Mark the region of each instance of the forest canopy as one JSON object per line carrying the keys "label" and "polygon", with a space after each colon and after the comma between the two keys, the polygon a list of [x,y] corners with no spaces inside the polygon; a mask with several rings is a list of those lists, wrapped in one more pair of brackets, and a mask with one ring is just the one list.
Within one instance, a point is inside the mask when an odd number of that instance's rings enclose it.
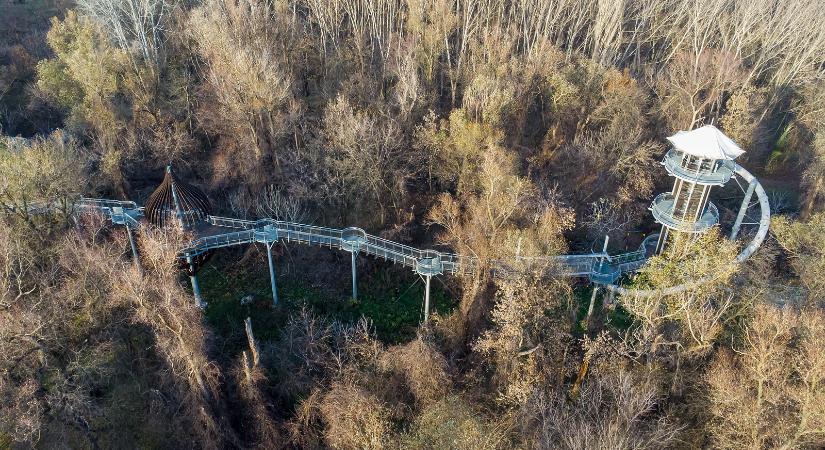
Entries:
{"label": "forest canopy", "polygon": [[[425,448],[440,449],[821,448],[825,445],[825,245],[825,8],[815,0],[16,0],[0,3],[0,448]],[[354,225],[389,240],[476,257],[480,271],[434,279],[433,316],[422,324],[420,279],[409,272],[369,258],[357,259],[362,296],[349,299],[349,259],[327,249],[275,245],[283,301],[271,306],[265,247],[254,245],[219,251],[200,273],[209,306],[197,309],[175,255],[192,237],[172,228],[137,232],[141,271],[133,264],[127,232],[91,214],[75,215],[72,203],[79,195],[143,202],[161,181],[166,165],[208,195],[216,214],[250,220],[266,217],[341,228]],[[667,150],[665,137],[710,123],[747,151],[737,161],[761,180],[774,213],[769,238],[748,262],[732,262],[743,245],[719,229],[673,245],[624,282],[659,294],[611,296],[580,279],[558,277],[552,267],[522,267],[522,259],[597,251],[607,239],[609,253],[631,250],[657,229],[648,208],[654,196],[673,184],[659,162]],[[734,191],[718,188],[721,216],[731,223],[737,213]],[[493,277],[492,262],[503,261],[520,276]],[[698,279],[707,280],[674,294],[659,289]]]}

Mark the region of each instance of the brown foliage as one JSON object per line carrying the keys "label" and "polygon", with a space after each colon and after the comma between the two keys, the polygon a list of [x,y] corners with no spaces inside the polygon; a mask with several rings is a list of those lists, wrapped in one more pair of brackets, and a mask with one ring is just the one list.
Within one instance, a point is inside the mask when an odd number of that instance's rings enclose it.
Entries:
{"label": "brown foliage", "polygon": [[779,244],[789,257],[790,265],[804,289],[808,303],[822,306],[825,299],[825,257],[825,243],[821,237],[825,231],[825,213],[818,213],[803,221],[794,221],[784,216],[776,217],[773,221],[772,227]]}
{"label": "brown foliage", "polygon": [[410,391],[419,407],[431,404],[445,397],[452,387],[452,381],[448,371],[449,368],[445,359],[434,347],[421,336],[411,342],[390,348],[381,357],[381,364],[384,369],[392,372],[397,376],[402,377],[406,386]]}
{"label": "brown foliage", "polygon": [[506,404],[520,405],[526,402],[535,385],[558,386],[567,374],[564,359],[572,343],[570,316],[572,291],[566,283],[560,280],[543,280],[539,274],[528,274],[522,277],[517,277],[497,281],[497,300],[490,315],[494,326],[485,332],[474,344],[474,349],[487,357],[495,369],[494,384],[498,389],[498,399]]}
{"label": "brown foliage", "polygon": [[346,450],[367,449],[376,450],[386,448],[389,438],[389,431],[388,412],[385,406],[376,398],[357,386],[344,382],[338,382],[333,384],[320,400],[319,410],[325,424],[324,435],[325,442],[332,448]]}
{"label": "brown foliage", "polygon": [[132,303],[134,310],[134,320],[150,328],[153,332],[155,346],[162,357],[166,360],[170,374],[169,381],[179,390],[182,406],[186,408],[190,419],[198,423],[194,431],[199,435],[201,445],[208,447],[218,447],[223,439],[231,440],[236,439],[226,424],[220,392],[220,368],[210,359],[211,333],[204,325],[202,313],[195,305],[190,295],[183,290],[178,281],[177,252],[186,240],[186,236],[174,229],[146,229],[140,236],[140,245],[147,263],[145,273],[126,271],[120,278],[119,293]]}
{"label": "brown foliage", "polygon": [[627,372],[618,371],[589,377],[576,399],[569,403],[562,395],[537,392],[526,408],[531,419],[528,430],[533,448],[542,449],[560,448],[565,449],[616,449],[623,448],[656,449],[670,448],[676,444],[679,430],[671,418],[656,412],[661,400],[651,382]]}
{"label": "brown foliage", "polygon": [[818,448],[825,444],[825,355],[821,344],[825,336],[825,316],[818,310],[805,310],[800,312],[763,305],[758,308],[743,337],[743,342],[731,351],[723,351],[715,358],[706,378],[710,387],[711,409],[714,419],[710,427],[715,446],[719,448]]}
{"label": "brown foliage", "polygon": [[475,409],[466,399],[456,395],[450,395],[442,400],[426,407],[415,420],[410,430],[400,437],[400,447],[434,450],[441,449],[459,450],[466,449],[493,450],[511,448],[510,435],[512,424],[512,417],[497,415],[488,416]]}
{"label": "brown foliage", "polygon": [[[654,297],[647,297],[630,294],[619,298],[622,305],[640,321],[646,336],[645,340],[651,346],[648,350],[654,352],[660,345],[675,345],[684,350],[686,354],[703,355],[712,349],[712,345],[728,324],[735,320],[748,303],[749,299],[735,296],[726,289],[737,269],[735,244],[720,238],[718,231],[712,230],[696,238],[689,235],[675,234],[664,254],[651,258],[635,280],[634,287],[654,290]],[[667,293],[666,288],[684,284],[686,289],[673,293]],[[677,324],[678,328],[667,327],[671,324]]]}

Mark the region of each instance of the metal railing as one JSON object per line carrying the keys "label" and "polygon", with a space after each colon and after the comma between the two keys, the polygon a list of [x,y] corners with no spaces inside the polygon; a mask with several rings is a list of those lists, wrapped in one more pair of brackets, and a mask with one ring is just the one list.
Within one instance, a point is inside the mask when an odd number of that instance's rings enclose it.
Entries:
{"label": "metal railing", "polygon": [[[207,223],[215,227],[230,229],[230,232],[197,237],[181,251],[181,257],[193,257],[212,250],[258,242],[270,242],[277,239],[289,243],[299,243],[358,252],[408,267],[422,273],[470,274],[481,266],[476,257],[420,249],[365,233],[358,229],[339,229],[270,219],[250,220],[208,215]],[[539,268],[544,267],[563,276],[592,276],[606,275],[614,279],[617,270],[621,273],[638,269],[646,259],[644,245],[637,251],[611,256],[605,253],[598,253],[541,257],[516,257],[518,262],[529,267]],[[138,226],[137,217],[142,215],[144,209],[129,201],[81,198],[77,203],[80,207],[99,211],[115,223]],[[504,274],[512,272],[514,268],[502,261],[490,261],[490,267],[495,273]]]}
{"label": "metal railing", "polygon": [[715,168],[706,168],[700,164],[694,163],[687,166],[683,165],[683,154],[675,149],[672,149],[667,152],[662,162],[669,174],[688,181],[700,184],[711,185],[724,185],[729,181],[733,174],[733,165],[728,161],[719,161]]}
{"label": "metal railing", "polygon": [[[208,223],[214,226],[237,230],[230,233],[202,237],[195,240],[183,252],[196,252],[271,239],[271,230],[262,230],[269,224],[276,229],[275,237],[287,241],[321,245],[341,249],[341,230],[265,219],[255,221],[213,216],[209,216]],[[590,276],[592,281],[609,280],[616,272],[625,273],[638,270],[645,262],[655,246],[658,235],[653,233],[645,239],[638,250],[612,256],[602,253],[545,257],[519,257],[522,262],[544,265],[557,273],[570,276]],[[433,251],[421,250],[366,234],[366,245],[358,249],[370,255],[377,256],[415,268],[421,256],[432,255]],[[758,232],[736,258],[737,263],[746,260],[762,243],[767,235],[770,224],[770,208],[765,190],[752,174],[737,164],[731,163],[732,170],[747,183],[755,183],[755,193],[758,197],[761,210]],[[73,203],[76,208],[95,209],[110,219],[117,218],[117,213],[113,214],[114,207],[122,208],[125,215],[122,219],[128,225],[138,225],[136,218],[142,215],[143,209],[130,201],[81,198]],[[435,252],[439,255],[444,273],[461,274],[477,270],[480,265],[475,257]],[[645,297],[663,293],[677,293],[704,281],[695,280],[660,291],[627,289],[617,285],[607,284],[609,290],[623,294],[632,293]],[[673,209],[663,202],[667,194],[662,194],[650,205],[655,217],[660,212],[669,213]],[[711,226],[718,223],[718,211],[714,205],[709,203],[707,210],[701,219]],[[494,262],[493,270],[505,274],[512,269],[501,262]],[[676,226],[687,224],[694,228],[697,224],[681,221]],[[594,266],[604,259],[607,265]],[[48,208],[53,207],[49,205],[36,205]]]}
{"label": "metal railing", "polygon": [[200,237],[191,242],[190,245],[181,251],[182,256],[196,256],[211,250],[232,246],[257,242],[255,230],[245,230],[224,234]]}
{"label": "metal railing", "polygon": [[693,221],[678,219],[673,216],[674,198],[672,193],[661,193],[653,201],[650,207],[655,220],[669,228],[684,232],[695,233],[704,231],[718,223],[719,219],[719,215],[718,210],[713,203],[708,202],[705,210],[698,220]]}
{"label": "metal railing", "polygon": [[134,201],[126,201],[106,199],[102,199],[81,197],[81,198],[77,200],[76,205],[80,207],[91,208],[104,208],[121,207],[125,209],[143,210],[143,208],[138,206]]}

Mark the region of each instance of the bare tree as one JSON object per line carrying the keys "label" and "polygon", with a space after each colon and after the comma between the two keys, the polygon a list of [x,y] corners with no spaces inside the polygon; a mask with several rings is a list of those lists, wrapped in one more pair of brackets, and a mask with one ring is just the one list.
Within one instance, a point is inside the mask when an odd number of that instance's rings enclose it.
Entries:
{"label": "bare tree", "polygon": [[169,17],[176,4],[174,0],[79,0],[78,5],[81,11],[99,23],[119,48],[131,56],[132,66],[136,74],[140,74],[143,67],[147,67],[152,73],[155,78],[160,76],[159,71],[165,57],[164,48],[168,27]]}
{"label": "bare tree", "polygon": [[725,449],[740,448],[817,448],[825,444],[825,355],[820,344],[825,336],[825,319],[821,311],[807,310],[801,313],[787,309],[779,310],[772,306],[759,306],[745,333],[743,342],[732,351],[725,351],[717,356],[707,376],[711,397],[711,410],[715,419],[710,427],[715,446]]}
{"label": "bare tree", "polygon": [[412,173],[409,157],[402,147],[402,135],[398,123],[390,118],[377,116],[366,111],[356,110],[343,96],[339,96],[325,108],[323,119],[323,149],[319,149],[319,163],[328,170],[328,184],[334,189],[328,195],[340,196],[344,192],[344,198],[351,204],[359,204],[361,199],[369,199],[380,208],[380,223],[384,223],[388,209],[397,210],[399,198],[404,189],[405,181]]}
{"label": "bare tree", "polygon": [[569,402],[559,394],[537,393],[531,400],[528,411],[534,415],[533,447],[540,449],[560,448],[567,449],[650,449],[669,448],[677,442],[680,428],[673,420],[665,415],[657,415],[656,410],[661,403],[654,385],[644,378],[625,371],[615,371],[593,376],[584,385],[575,401]]}
{"label": "bare tree", "polygon": [[281,190],[270,184],[258,198],[255,206],[258,217],[271,217],[280,220],[295,222],[302,222],[307,218],[307,213],[302,203],[293,197],[289,197]]}
{"label": "bare tree", "polygon": [[55,225],[54,221],[65,223],[72,211],[74,197],[79,186],[83,186],[84,178],[81,156],[77,144],[68,136],[59,131],[47,137],[38,137],[27,143],[14,143],[12,139],[0,136],[0,206],[6,215],[10,215],[18,218],[33,228],[37,228],[46,218],[45,225]]}
{"label": "bare tree", "polygon": [[213,0],[191,12],[188,30],[198,43],[197,50],[206,62],[206,75],[210,88],[206,100],[217,103],[218,108],[205,108],[203,116],[211,127],[227,136],[225,145],[231,153],[228,170],[236,171],[240,168],[249,181],[254,179],[262,158],[272,159],[277,166],[282,156],[277,152],[279,141],[289,131],[297,105],[292,102],[292,74],[287,71],[289,33],[285,29],[286,18],[273,2],[258,3],[250,0],[240,2]]}

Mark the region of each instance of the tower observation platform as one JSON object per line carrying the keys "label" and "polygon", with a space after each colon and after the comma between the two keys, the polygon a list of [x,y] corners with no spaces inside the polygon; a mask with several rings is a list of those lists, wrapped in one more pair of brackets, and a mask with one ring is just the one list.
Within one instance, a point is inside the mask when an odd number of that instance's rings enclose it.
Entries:
{"label": "tower observation platform", "polygon": [[736,167],[733,161],[744,152],[739,146],[712,125],[707,125],[691,131],[683,131],[667,138],[672,147],[665,156],[662,163],[670,176],[674,177],[674,182],[671,192],[659,194],[652,202],[650,209],[655,220],[662,226],[655,249],[656,254],[663,252],[669,239],[675,233],[686,233],[695,234],[704,232],[719,223],[719,209],[709,200],[712,186],[724,186],[733,176]]}

